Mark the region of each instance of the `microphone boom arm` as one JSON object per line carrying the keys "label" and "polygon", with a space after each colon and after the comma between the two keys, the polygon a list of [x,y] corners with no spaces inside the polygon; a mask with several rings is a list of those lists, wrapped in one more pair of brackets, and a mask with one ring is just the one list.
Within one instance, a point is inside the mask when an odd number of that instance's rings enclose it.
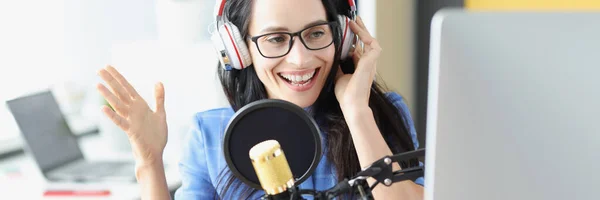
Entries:
{"label": "microphone boom arm", "polygon": [[413,180],[419,177],[422,177],[424,173],[424,169],[423,166],[414,167],[410,168],[407,168],[394,172],[391,164],[419,157],[424,157],[425,153],[425,148],[413,151],[406,152],[390,156],[386,156],[376,161],[372,164],[361,171],[354,177],[371,177],[377,180],[375,183],[372,187],[373,187],[380,182],[389,187],[392,183],[408,180]]}
{"label": "microphone boom arm", "polygon": [[[373,198],[371,190],[377,186],[380,182],[389,187],[394,183],[409,180],[414,180],[424,175],[424,167],[422,166],[401,169],[397,171],[393,171],[392,164],[407,160],[425,156],[425,149],[424,148],[413,151],[406,152],[390,156],[386,156],[374,162],[360,172],[353,178],[349,180],[345,179],[337,184],[333,187],[324,191],[318,191],[306,189],[299,189],[295,187],[288,188],[286,194],[290,194],[290,197],[286,197],[285,199],[299,200],[304,199],[301,195],[306,195],[313,196],[315,200],[329,200],[350,192],[356,194],[357,192],[361,200],[372,200]],[[265,200],[278,199],[282,199],[266,194],[260,198]],[[376,181],[372,185],[367,186],[367,178],[373,177]]]}
{"label": "microphone boom arm", "polygon": [[[362,199],[373,199],[370,191],[381,182],[386,186],[390,186],[394,183],[409,180],[414,180],[424,175],[424,167],[422,166],[407,168],[393,172],[392,164],[411,159],[425,156],[425,147],[414,151],[406,152],[390,156],[386,156],[378,160],[358,173],[353,179],[346,179],[335,186],[325,191],[321,192],[320,198],[314,198],[317,199],[333,199],[341,194],[357,190]],[[365,188],[361,185],[370,177],[376,179],[375,183],[367,188]]]}

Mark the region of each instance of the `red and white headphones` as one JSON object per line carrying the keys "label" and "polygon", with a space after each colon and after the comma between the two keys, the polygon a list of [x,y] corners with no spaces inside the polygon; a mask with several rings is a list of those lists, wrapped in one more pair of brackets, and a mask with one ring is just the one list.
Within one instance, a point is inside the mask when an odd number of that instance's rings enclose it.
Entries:
{"label": "red and white headphones", "polygon": [[[212,34],[211,39],[216,50],[221,64],[225,70],[237,69],[240,70],[246,68],[252,64],[248,48],[237,27],[227,19],[227,17],[223,15],[226,0],[221,0],[221,2],[216,5],[215,10],[217,14],[216,19],[215,30]],[[350,15],[352,19],[349,18],[344,15],[338,15],[339,23],[342,29],[342,35],[341,58],[342,60],[346,59],[351,48],[354,37],[354,33],[350,29],[348,25],[350,20],[355,20],[356,14],[356,8],[354,0],[348,0],[350,7]]]}

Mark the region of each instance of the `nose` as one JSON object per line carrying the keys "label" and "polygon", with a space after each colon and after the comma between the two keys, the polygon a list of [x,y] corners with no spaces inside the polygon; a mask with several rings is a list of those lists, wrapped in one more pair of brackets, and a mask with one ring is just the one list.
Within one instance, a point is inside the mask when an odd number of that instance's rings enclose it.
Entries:
{"label": "nose", "polygon": [[295,65],[298,67],[302,67],[305,63],[309,62],[312,57],[311,54],[310,50],[305,47],[297,36],[294,39],[293,44],[289,52],[286,57],[286,61],[291,64]]}

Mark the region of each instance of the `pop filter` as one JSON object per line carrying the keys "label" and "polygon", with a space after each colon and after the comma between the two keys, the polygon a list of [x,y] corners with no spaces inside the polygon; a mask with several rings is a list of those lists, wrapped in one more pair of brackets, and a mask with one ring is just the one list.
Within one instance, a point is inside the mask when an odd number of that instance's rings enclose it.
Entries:
{"label": "pop filter", "polygon": [[322,155],[321,142],[321,136],[317,125],[304,109],[296,105],[286,101],[273,99],[265,99],[250,103],[237,111],[227,126],[223,143],[223,147],[225,159],[230,170],[236,177],[251,187],[258,189],[262,189],[259,181],[250,159],[249,155],[249,151],[254,145],[267,140],[277,140],[285,154],[295,180],[295,185],[298,185],[304,181],[313,173],[317,166]]}

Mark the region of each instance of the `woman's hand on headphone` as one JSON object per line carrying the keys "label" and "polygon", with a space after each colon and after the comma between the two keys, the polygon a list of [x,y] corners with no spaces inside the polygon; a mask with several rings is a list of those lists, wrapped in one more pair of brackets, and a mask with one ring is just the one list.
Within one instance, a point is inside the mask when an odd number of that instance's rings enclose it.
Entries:
{"label": "woman's hand on headphone", "polygon": [[109,90],[102,84],[98,84],[97,88],[100,93],[107,101],[114,110],[107,106],[103,106],[102,111],[107,116],[128,135],[136,161],[139,166],[154,164],[159,161],[162,166],[162,156],[167,140],[167,130],[166,115],[164,107],[164,86],[160,83],[156,83],[155,90],[156,107],[154,111],[150,109],[146,102],[136,91],[131,85],[116,69],[109,65],[105,69],[101,69],[98,73],[105,82],[110,86],[111,90]]}
{"label": "woman's hand on headphone", "polygon": [[344,74],[339,68],[336,77],[335,94],[343,111],[368,108],[369,96],[376,72],[376,66],[381,50],[382,50],[377,40],[373,38],[365,27],[360,17],[359,16],[356,22],[352,21],[349,24],[351,29],[359,38],[364,44],[364,48],[357,44],[351,55],[355,65],[355,70],[353,74]]}

